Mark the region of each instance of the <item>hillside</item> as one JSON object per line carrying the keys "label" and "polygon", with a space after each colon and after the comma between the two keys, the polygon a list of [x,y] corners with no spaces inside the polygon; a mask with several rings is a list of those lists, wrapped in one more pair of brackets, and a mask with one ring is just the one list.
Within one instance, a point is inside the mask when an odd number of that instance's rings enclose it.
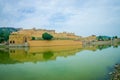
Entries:
{"label": "hillside", "polygon": [[8,41],[10,33],[13,32],[20,30],[20,28],[7,27],[0,27],[0,43]]}

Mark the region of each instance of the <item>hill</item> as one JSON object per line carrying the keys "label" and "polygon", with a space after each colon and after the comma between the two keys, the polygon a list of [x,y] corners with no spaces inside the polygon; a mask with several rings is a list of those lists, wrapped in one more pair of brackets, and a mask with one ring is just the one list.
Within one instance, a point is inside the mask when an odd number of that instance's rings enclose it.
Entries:
{"label": "hill", "polygon": [[8,41],[10,33],[20,30],[20,28],[7,27],[0,27],[0,43]]}

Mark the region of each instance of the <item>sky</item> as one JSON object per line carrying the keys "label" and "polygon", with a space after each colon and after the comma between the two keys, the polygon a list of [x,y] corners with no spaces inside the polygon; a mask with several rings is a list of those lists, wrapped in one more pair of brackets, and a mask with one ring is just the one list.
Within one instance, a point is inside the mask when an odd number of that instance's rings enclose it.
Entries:
{"label": "sky", "polygon": [[47,29],[56,30],[56,32],[64,32],[64,31],[68,32],[72,32],[76,34],[77,35],[83,36],[98,35],[103,35],[114,36],[116,35],[120,37],[120,0],[0,0],[0,27],[11,27],[29,29],[35,28],[38,29]]}

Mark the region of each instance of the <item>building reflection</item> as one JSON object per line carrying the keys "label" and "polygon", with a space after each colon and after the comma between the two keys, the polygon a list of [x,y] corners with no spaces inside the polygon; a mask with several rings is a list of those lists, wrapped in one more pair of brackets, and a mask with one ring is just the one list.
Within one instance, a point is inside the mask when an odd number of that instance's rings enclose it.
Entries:
{"label": "building reflection", "polygon": [[[90,50],[92,51],[101,50],[111,47],[111,45],[94,45],[84,46],[84,47],[81,45],[77,46],[60,46],[44,47],[31,47],[27,48],[29,47],[23,48],[10,48],[6,50],[0,50],[0,64],[11,64],[20,63],[29,62],[33,62],[33,63],[45,61],[56,60],[58,56],[59,57],[63,57],[74,56],[75,54],[84,50]],[[117,48],[117,45],[112,46],[115,48]]]}
{"label": "building reflection", "polygon": [[60,56],[65,57],[75,55],[76,53],[81,51],[82,50],[82,46],[53,46],[51,47],[30,47],[29,49],[21,48],[17,49],[19,48],[10,48],[9,51],[9,57],[13,60],[21,62],[33,62],[44,61],[53,60],[57,60],[55,59],[59,56],[60,58]]}

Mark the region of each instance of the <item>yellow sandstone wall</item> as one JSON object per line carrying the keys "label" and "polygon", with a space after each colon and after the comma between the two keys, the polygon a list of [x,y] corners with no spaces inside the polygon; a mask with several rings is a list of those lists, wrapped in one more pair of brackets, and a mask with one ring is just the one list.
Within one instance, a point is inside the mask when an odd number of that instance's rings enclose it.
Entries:
{"label": "yellow sandstone wall", "polygon": [[49,40],[51,41],[45,40],[37,40],[39,41],[35,40],[33,41],[32,39],[32,41],[28,41],[28,43],[30,47],[33,46],[63,46],[72,45],[70,46],[75,45],[82,45],[82,42],[81,41],[67,40]]}

